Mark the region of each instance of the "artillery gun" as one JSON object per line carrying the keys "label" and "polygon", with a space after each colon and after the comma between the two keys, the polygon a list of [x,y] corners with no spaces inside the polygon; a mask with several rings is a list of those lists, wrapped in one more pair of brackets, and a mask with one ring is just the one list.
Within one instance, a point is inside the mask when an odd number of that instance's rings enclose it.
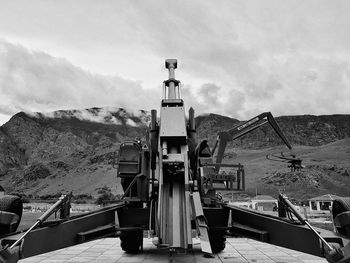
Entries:
{"label": "artillery gun", "polygon": [[[219,133],[218,138],[212,151],[206,140],[197,143],[194,110],[190,107],[187,120],[180,89],[180,81],[175,78],[176,59],[169,59],[164,63],[169,72],[169,78],[163,82],[163,97],[161,103],[159,120],[156,109],[151,111],[151,120],[146,142],[139,140],[125,142],[120,145],[117,176],[121,179],[124,195],[119,203],[88,213],[72,217],[66,212],[69,205],[69,196],[63,197],[26,232],[10,233],[1,237],[2,250],[0,256],[4,262],[32,256],[99,238],[120,236],[122,250],[131,253],[142,252],[144,231],[148,231],[156,246],[174,251],[186,251],[193,248],[192,236],[199,235],[202,251],[206,254],[213,254],[224,250],[226,236],[242,235],[273,244],[320,256],[327,256],[330,262],[348,262],[350,233],[349,209],[340,202],[334,220],[338,225],[338,234],[328,231],[315,230],[295,209],[285,196],[280,195],[279,210],[279,217],[269,215],[228,204],[220,196],[217,191],[223,189],[234,191],[244,191],[245,187],[244,167],[240,164],[223,164],[222,160],[227,142],[236,139],[268,122],[287,146],[292,148],[271,113],[263,113],[227,131]],[[53,212],[63,211],[59,219],[52,222],[45,221]],[[221,168],[232,168],[237,172],[230,174],[220,174]],[[334,249],[329,242],[338,244],[338,249]],[[293,214],[299,221],[293,220]],[[214,156],[216,148],[218,153]]]}

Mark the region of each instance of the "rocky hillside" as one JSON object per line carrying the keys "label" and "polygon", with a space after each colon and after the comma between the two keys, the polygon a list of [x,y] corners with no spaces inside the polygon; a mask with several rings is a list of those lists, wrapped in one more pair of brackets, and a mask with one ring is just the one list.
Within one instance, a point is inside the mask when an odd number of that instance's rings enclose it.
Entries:
{"label": "rocky hillside", "polygon": [[[114,154],[117,150],[121,142],[139,137],[144,139],[149,120],[149,114],[144,111],[131,112],[118,108],[93,108],[85,110],[57,111],[46,115],[39,113],[33,114],[19,113],[13,116],[7,123],[0,127],[0,184],[9,191],[23,193],[27,195],[41,196],[63,192],[72,191],[76,194],[81,194],[97,196],[101,189],[110,189],[113,194],[121,193],[121,188],[116,179],[116,171],[113,167]],[[319,146],[345,138],[350,136],[350,115],[311,116],[305,115],[303,116],[286,116],[277,118],[278,123],[292,144],[314,146]],[[233,148],[244,149],[260,149],[280,145],[281,141],[269,126],[266,125],[259,129],[230,144],[228,152]],[[209,139],[210,145],[214,143],[217,132],[228,129],[241,121],[223,116],[212,114],[197,117],[196,120],[199,139]],[[272,185],[267,178],[265,184]]]}
{"label": "rocky hillside", "polygon": [[77,194],[88,194],[95,195],[100,189],[108,187],[113,189],[114,194],[121,191],[117,186],[115,174],[113,167],[114,154],[117,150],[120,142],[137,137],[143,137],[145,133],[149,116],[143,111],[132,113],[127,112],[123,109],[108,109],[95,108],[82,111],[60,111],[47,115],[40,114],[30,115],[22,112],[15,115],[5,124],[0,129],[0,168],[1,184],[10,191],[21,192],[28,194],[41,196],[60,192],[73,191]]}

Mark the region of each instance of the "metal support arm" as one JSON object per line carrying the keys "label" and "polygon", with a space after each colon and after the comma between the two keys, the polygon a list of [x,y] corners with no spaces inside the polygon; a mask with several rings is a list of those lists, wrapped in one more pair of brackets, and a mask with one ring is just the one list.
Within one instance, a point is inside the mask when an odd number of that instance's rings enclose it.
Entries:
{"label": "metal support arm", "polygon": [[228,141],[232,141],[235,140],[267,123],[269,123],[274,130],[290,150],[293,148],[283,133],[273,116],[270,112],[265,112],[245,122],[234,127],[229,130],[221,132],[218,134],[216,142],[212,152],[213,156],[217,146],[218,150],[216,159],[216,163],[221,163],[223,158],[223,157]]}

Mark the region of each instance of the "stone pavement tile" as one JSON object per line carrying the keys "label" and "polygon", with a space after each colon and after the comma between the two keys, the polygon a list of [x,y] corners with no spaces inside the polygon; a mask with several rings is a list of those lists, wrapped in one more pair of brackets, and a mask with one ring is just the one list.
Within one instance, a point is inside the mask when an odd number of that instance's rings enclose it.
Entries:
{"label": "stone pavement tile", "polygon": [[133,255],[125,253],[118,259],[119,260],[116,262],[120,263],[130,263],[143,262],[143,261],[145,258],[145,254],[137,254]]}
{"label": "stone pavement tile", "polygon": [[233,238],[229,240],[229,242],[242,243],[248,243],[250,239],[244,238]]}
{"label": "stone pavement tile", "polygon": [[237,249],[235,249],[231,244],[227,244],[227,242],[225,248],[224,252],[229,252],[236,251],[237,253]]}
{"label": "stone pavement tile", "polygon": [[92,245],[99,243],[103,243],[106,241],[102,239],[97,239],[95,240],[89,241],[88,243]]}
{"label": "stone pavement tile", "polygon": [[97,257],[102,254],[101,252],[97,252],[86,251],[80,255],[83,255],[85,257],[90,257],[94,258]]}
{"label": "stone pavement tile", "polygon": [[284,252],[280,250],[275,247],[264,247],[262,248],[255,248],[258,250],[263,253],[276,252]]}
{"label": "stone pavement tile", "polygon": [[74,257],[69,260],[65,261],[67,262],[71,262],[69,263],[76,262],[74,263],[86,262],[90,262],[96,259],[92,257],[78,256],[79,257]]}
{"label": "stone pavement tile", "polygon": [[118,259],[123,256],[121,255],[123,254],[110,253],[107,251],[103,253],[98,256],[98,257],[105,258],[113,258]]}
{"label": "stone pavement tile", "polygon": [[110,249],[102,251],[101,255],[102,254],[108,254],[119,255],[121,256],[125,254],[125,253],[124,251],[113,248],[111,249]]}
{"label": "stone pavement tile", "polygon": [[324,259],[320,258],[322,259],[306,259],[304,260],[303,258],[302,262],[305,263],[327,263],[327,261],[328,260]]}
{"label": "stone pavement tile", "polygon": [[104,259],[108,260],[106,259],[117,261],[122,257],[120,256],[106,255],[102,255],[96,258],[97,259]]}
{"label": "stone pavement tile", "polygon": [[96,244],[98,245],[94,245],[91,249],[97,249],[106,250],[115,248],[118,247],[112,244],[105,244],[107,245],[101,244]]}
{"label": "stone pavement tile", "polygon": [[196,262],[194,258],[176,258],[171,261],[173,263],[194,263]]}
{"label": "stone pavement tile", "polygon": [[274,263],[276,262],[271,259],[259,259],[257,260],[251,260],[248,262],[253,263]]}
{"label": "stone pavement tile", "polygon": [[304,260],[319,260],[323,259],[323,258],[313,255],[304,253],[302,254],[298,254],[294,257]]}
{"label": "stone pavement tile", "polygon": [[[67,255],[71,255],[71,257],[75,255],[77,255],[83,252],[84,251],[76,250],[67,250],[63,251],[59,253],[52,255],[50,256],[54,257],[54,256],[62,254]],[[43,254],[46,255],[47,257],[47,254]]]}
{"label": "stone pavement tile", "polygon": [[97,257],[96,256],[96,261],[97,259],[101,259],[108,260],[106,259],[111,260],[117,261],[118,259],[119,261],[120,256],[106,255],[101,255]]}
{"label": "stone pavement tile", "polygon": [[265,249],[274,250],[278,250],[281,248],[276,246],[275,246],[271,244],[265,243],[260,243],[258,244],[252,244],[252,248],[253,247],[257,249]]}
{"label": "stone pavement tile", "polygon": [[121,258],[116,262],[119,263],[139,263],[143,262],[143,260],[131,259]]}
{"label": "stone pavement tile", "polygon": [[152,254],[150,255],[146,255],[146,258],[145,256],[144,261],[152,261],[152,260],[157,262],[163,260],[169,260],[169,259],[168,255],[155,255],[157,254],[153,255]]}
{"label": "stone pavement tile", "polygon": [[116,248],[112,246],[103,247],[99,246],[94,246],[88,249],[90,250],[87,251],[95,251],[93,252],[103,251],[111,249],[112,249]]}
{"label": "stone pavement tile", "polygon": [[226,252],[226,250],[222,253],[220,253],[220,257],[230,257],[237,256],[241,256],[241,255],[238,251],[234,250],[227,250]]}
{"label": "stone pavement tile", "polygon": [[[200,249],[200,244],[194,238],[194,249],[186,254],[177,254],[173,255],[173,262],[176,263],[217,263],[221,262],[228,263],[249,263],[274,263],[278,262],[282,263],[326,263],[326,260],[315,256],[257,241],[251,240],[244,238],[228,238],[226,244],[226,249],[221,253],[212,258],[205,258]],[[125,253],[120,247],[120,240],[117,238],[106,238],[63,249],[22,260],[19,263],[32,263],[36,262],[40,263],[83,262],[122,263],[146,263],[169,262],[169,254],[168,250],[159,250],[153,244],[151,239],[144,239],[144,250],[142,254],[132,255]]]}
{"label": "stone pavement tile", "polygon": [[247,260],[240,255],[233,255],[235,256],[231,256],[221,257],[220,255],[220,260],[223,262],[228,262],[226,263],[233,262],[248,262],[248,260]]}
{"label": "stone pavement tile", "polygon": [[195,258],[195,262],[198,263],[204,263],[217,262],[219,262],[217,263],[222,262],[218,255],[214,255],[214,257],[213,258],[207,257],[206,258],[203,254],[197,253],[196,253],[194,257]]}
{"label": "stone pavement tile", "polygon": [[258,250],[241,250],[240,249],[239,254],[243,255],[250,254],[260,255],[264,255],[264,253]]}
{"label": "stone pavement tile", "polygon": [[[89,249],[90,248],[81,247],[80,248],[78,244],[77,246],[73,246],[65,249],[61,249],[53,252],[56,252],[52,254],[54,255],[55,254],[62,253],[64,251],[72,251],[80,253],[84,251]],[[45,253],[48,254],[50,253]]]}
{"label": "stone pavement tile", "polygon": [[254,260],[264,260],[271,259],[267,256],[262,254],[242,254],[243,258],[244,258],[251,261]]}
{"label": "stone pavement tile", "polygon": [[49,259],[45,259],[39,262],[42,263],[63,263],[67,261],[65,260],[61,260]]}
{"label": "stone pavement tile", "polygon": [[98,258],[90,262],[93,263],[117,263],[117,261],[112,259],[102,259]]}
{"label": "stone pavement tile", "polygon": [[59,250],[54,251],[43,254],[38,256],[41,256],[46,255],[44,256],[49,257],[57,254],[58,252],[59,254]]}
{"label": "stone pavement tile", "polygon": [[209,259],[205,258],[195,258],[195,262],[198,263],[212,263],[210,262],[217,263],[221,263],[222,261],[220,259],[216,258]]}
{"label": "stone pavement tile", "polygon": [[77,255],[65,254],[57,254],[55,255],[47,258],[54,260],[68,260]]}
{"label": "stone pavement tile", "polygon": [[30,257],[20,260],[21,263],[34,263],[39,262],[47,258],[46,256],[36,256],[34,257]]}
{"label": "stone pavement tile", "polygon": [[170,261],[167,259],[162,259],[158,260],[150,259],[146,259],[141,263],[156,263],[154,262],[159,263],[167,263]]}
{"label": "stone pavement tile", "polygon": [[250,245],[256,248],[272,248],[276,249],[276,247],[270,244],[266,243],[259,243],[255,244],[252,244]]}
{"label": "stone pavement tile", "polygon": [[250,262],[246,260],[241,258],[242,259],[236,258],[238,259],[226,260],[221,262],[226,263],[247,263]]}
{"label": "stone pavement tile", "polygon": [[100,243],[107,244],[120,244],[120,239],[118,238],[107,238],[103,239],[99,239],[103,242]]}
{"label": "stone pavement tile", "polygon": [[234,249],[239,252],[244,251],[257,251],[257,249],[253,247],[249,246],[233,246]]}
{"label": "stone pavement tile", "polygon": [[270,257],[288,257],[289,255],[289,257],[291,256],[286,253],[281,251],[265,251],[263,252],[262,253]]}
{"label": "stone pavement tile", "polygon": [[242,255],[236,251],[233,251],[229,252],[225,250],[225,251],[219,254],[219,257],[222,258],[238,257]]}
{"label": "stone pavement tile", "polygon": [[273,257],[270,258],[275,262],[282,263],[301,263],[303,262],[298,260],[298,259],[288,256],[275,256]]}

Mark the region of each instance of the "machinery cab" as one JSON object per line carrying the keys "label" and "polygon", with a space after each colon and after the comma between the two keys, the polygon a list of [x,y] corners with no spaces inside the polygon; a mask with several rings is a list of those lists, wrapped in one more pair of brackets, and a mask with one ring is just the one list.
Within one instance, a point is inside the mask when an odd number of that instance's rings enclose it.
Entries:
{"label": "machinery cab", "polygon": [[142,145],[135,141],[131,141],[133,142],[126,142],[121,144],[119,152],[118,167],[118,177],[125,178],[133,178],[141,172],[141,159]]}
{"label": "machinery cab", "polygon": [[149,190],[149,185],[148,181],[149,177],[149,148],[146,144],[142,144],[140,140],[136,139],[137,140],[122,143],[119,150],[118,167],[118,171],[117,176],[121,179],[121,183],[124,193],[124,198],[126,198],[130,201],[142,201],[144,202],[148,200]]}

